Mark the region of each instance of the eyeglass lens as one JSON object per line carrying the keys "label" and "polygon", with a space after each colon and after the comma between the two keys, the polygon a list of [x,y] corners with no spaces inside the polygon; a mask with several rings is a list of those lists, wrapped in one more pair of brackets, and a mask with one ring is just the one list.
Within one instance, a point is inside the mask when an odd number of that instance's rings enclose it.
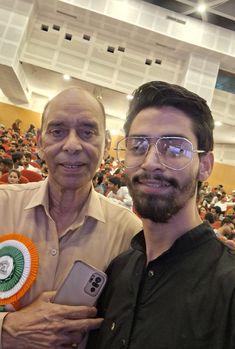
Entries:
{"label": "eyeglass lens", "polygon": [[152,138],[142,137],[128,137],[120,141],[118,145],[118,160],[125,160],[125,167],[134,167],[140,165],[143,161],[149,149],[151,143],[152,144],[156,145],[156,149],[160,162],[167,167],[174,169],[181,169],[188,165],[191,162],[192,158],[193,151],[191,142],[186,139],[178,137],[163,137],[151,142]]}

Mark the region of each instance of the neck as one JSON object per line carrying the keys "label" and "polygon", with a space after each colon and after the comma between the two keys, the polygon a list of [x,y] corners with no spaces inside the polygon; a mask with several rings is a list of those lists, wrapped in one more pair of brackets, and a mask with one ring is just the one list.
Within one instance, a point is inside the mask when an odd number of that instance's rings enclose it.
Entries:
{"label": "neck", "polygon": [[49,210],[51,216],[55,222],[59,236],[63,235],[66,229],[76,220],[80,213],[89,195],[91,187],[91,183],[89,183],[84,187],[77,189],[67,189],[52,185],[51,185],[49,181]]}
{"label": "neck", "polygon": [[151,220],[147,219],[143,219],[143,225],[146,247],[147,264],[152,260],[158,257],[172,246],[176,240],[190,230],[202,223],[202,221],[198,213],[196,205],[193,210],[191,210],[184,208],[180,210],[177,214],[170,218],[167,223],[157,223]]}

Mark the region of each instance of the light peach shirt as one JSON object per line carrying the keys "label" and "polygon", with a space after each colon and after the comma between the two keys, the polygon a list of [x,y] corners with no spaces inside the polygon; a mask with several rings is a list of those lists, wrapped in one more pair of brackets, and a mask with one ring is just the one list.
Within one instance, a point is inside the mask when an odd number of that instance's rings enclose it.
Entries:
{"label": "light peach shirt", "polygon": [[[24,306],[30,303],[44,291],[51,290],[57,290],[62,284],[73,264],[75,260],[82,260],[104,271],[111,260],[129,247],[130,241],[133,236],[142,229],[142,223],[131,211],[112,202],[102,195],[98,193],[92,188],[89,197],[82,210],[79,214],[77,220],[67,229],[59,240],[55,223],[49,214],[48,181],[44,181],[17,185],[0,185],[0,234],[18,233],[26,236],[31,239],[36,246],[39,254],[39,269],[36,281],[28,292],[21,300],[21,305]],[[3,319],[4,312],[0,315]]]}

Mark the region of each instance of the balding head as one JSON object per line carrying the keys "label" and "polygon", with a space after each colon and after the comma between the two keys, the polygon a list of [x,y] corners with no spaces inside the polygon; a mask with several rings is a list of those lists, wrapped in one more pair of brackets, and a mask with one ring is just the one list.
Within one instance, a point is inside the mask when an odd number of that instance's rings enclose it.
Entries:
{"label": "balding head", "polygon": [[79,87],[71,87],[64,90],[59,93],[48,102],[45,106],[42,114],[41,123],[41,130],[42,130],[44,126],[44,122],[47,114],[50,110],[50,109],[59,99],[63,103],[67,103],[70,101],[86,99],[89,103],[93,106],[97,105],[103,115],[104,119],[104,129],[105,127],[105,112],[103,104],[96,97],[86,90]]}

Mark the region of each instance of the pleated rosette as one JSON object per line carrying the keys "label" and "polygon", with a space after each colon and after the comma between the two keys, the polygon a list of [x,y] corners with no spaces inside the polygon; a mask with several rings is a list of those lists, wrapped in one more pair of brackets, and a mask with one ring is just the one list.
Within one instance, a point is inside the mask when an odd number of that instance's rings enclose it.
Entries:
{"label": "pleated rosette", "polygon": [[13,233],[1,236],[0,237],[0,305],[12,305],[16,309],[19,307],[18,302],[29,289],[35,280],[37,275],[39,262],[38,257],[38,253],[36,248],[31,240],[23,235]]}

